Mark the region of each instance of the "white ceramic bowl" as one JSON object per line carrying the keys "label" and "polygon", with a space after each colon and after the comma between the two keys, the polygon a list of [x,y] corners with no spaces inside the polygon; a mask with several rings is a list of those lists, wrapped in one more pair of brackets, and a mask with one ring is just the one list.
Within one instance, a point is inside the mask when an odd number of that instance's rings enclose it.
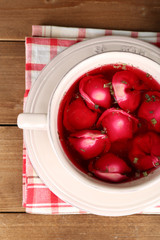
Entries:
{"label": "white ceramic bowl", "polygon": [[52,94],[48,108],[48,114],[21,114],[18,119],[18,124],[20,128],[27,129],[43,129],[47,130],[51,145],[53,150],[56,154],[59,161],[67,170],[71,174],[80,181],[89,186],[94,188],[98,188],[104,191],[116,192],[120,190],[126,192],[130,192],[143,189],[156,182],[160,180],[159,168],[150,174],[146,177],[130,182],[123,183],[119,184],[112,184],[103,182],[92,178],[88,176],[80,171],[73,165],[64,152],[60,143],[58,135],[57,123],[57,119],[59,107],[61,101],[64,95],[75,81],[76,80],[85,73],[89,71],[104,65],[111,64],[124,63],[135,67],[139,69],[152,75],[154,79],[160,83],[160,66],[155,62],[145,57],[135,54],[131,53],[119,52],[107,52],[89,58],[83,61],[71,69],[64,77]]}
{"label": "white ceramic bowl", "polygon": [[119,191],[120,188],[122,192],[123,191],[128,191],[139,190],[152,184],[156,181],[160,181],[160,170],[158,169],[146,177],[130,182],[123,183],[117,184],[112,184],[100,181],[87,176],[87,175],[78,170],[71,162],[66,155],[63,150],[57,133],[58,132],[57,125],[57,118],[59,107],[61,101],[63,96],[74,82],[76,80],[85,73],[96,68],[109,64],[115,64],[124,63],[128,65],[133,66],[153,76],[154,79],[160,83],[160,65],[147,58],[135,54],[129,53],[111,52],[109,53],[105,53],[95,56],[91,57],[84,61],[79,64],[70,71],[66,75],[55,90],[52,95],[50,101],[48,115],[48,122],[50,141],[55,152],[59,160],[73,176],[77,178],[85,184],[89,184],[91,186],[96,188],[100,188],[104,191]]}

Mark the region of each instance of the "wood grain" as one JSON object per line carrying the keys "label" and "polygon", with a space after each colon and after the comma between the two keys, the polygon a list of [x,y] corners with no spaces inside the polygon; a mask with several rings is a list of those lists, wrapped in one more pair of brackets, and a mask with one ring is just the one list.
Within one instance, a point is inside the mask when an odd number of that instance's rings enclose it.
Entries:
{"label": "wood grain", "polygon": [[31,35],[31,27],[33,24],[66,26],[83,27],[102,28],[146,31],[160,31],[160,0],[143,0],[139,1],[135,0],[130,1],[124,0],[119,1],[111,0],[68,0],[70,1],[62,0],[30,0],[26,1],[16,0],[9,0],[7,1],[0,1],[0,39],[7,40],[24,40],[25,36]]}
{"label": "wood grain", "polygon": [[[31,35],[31,28],[33,24],[55,25],[64,26],[85,27],[147,31],[160,31],[160,0],[130,0],[132,1],[124,0],[119,1],[111,0],[33,0],[13,0],[0,1],[0,41],[0,60],[0,125],[9,125],[16,124],[17,115],[22,111],[24,88],[24,73],[25,67],[24,38]],[[103,217],[92,215],[66,215],[56,216],[34,215],[25,214],[22,205],[22,131],[13,126],[0,126],[0,228],[0,239],[5,240],[20,240],[37,239],[48,240],[52,239],[59,240],[82,240],[99,240],[97,239],[118,240],[155,240],[160,239],[160,215],[138,215],[123,217]],[[6,40],[11,42],[4,42]]]}
{"label": "wood grain", "polygon": [[123,217],[104,217],[92,215],[80,215],[52,216],[38,215],[16,214],[0,214],[0,230],[1,240],[26,240],[31,239],[48,240],[52,239],[59,240],[91,240],[89,239],[95,240],[99,239],[101,240],[105,239],[110,240],[125,240],[123,239],[132,240],[156,240],[160,239],[160,230],[159,226],[160,222],[160,216],[149,216],[139,215]]}
{"label": "wood grain", "polygon": [[25,66],[25,65],[24,42],[0,42],[0,124],[16,124],[17,120],[17,116],[22,110],[23,100],[24,90],[25,82],[24,84]]}
{"label": "wood grain", "polygon": [[0,127],[0,212],[17,212],[21,211],[20,212],[24,211],[22,207],[22,152],[22,130],[20,130],[16,127]]}

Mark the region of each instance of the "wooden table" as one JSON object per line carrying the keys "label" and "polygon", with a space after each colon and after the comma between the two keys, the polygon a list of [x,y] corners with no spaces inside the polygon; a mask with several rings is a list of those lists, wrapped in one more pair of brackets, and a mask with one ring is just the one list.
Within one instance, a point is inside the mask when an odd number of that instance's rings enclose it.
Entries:
{"label": "wooden table", "polygon": [[10,0],[4,1],[0,0],[0,5],[0,239],[10,240],[47,239],[63,240],[84,239],[89,239],[96,240],[100,239],[137,240],[155,240],[160,239],[160,215],[136,215],[124,217],[103,217],[92,215],[81,215],[55,216],[33,215],[25,214],[25,210],[22,207],[22,131],[17,128],[16,122],[17,116],[22,110],[24,87],[25,53],[24,38],[31,35],[31,25],[36,24],[83,27],[89,27],[115,29],[151,31],[160,31],[160,0],[123,0],[119,1],[111,0],[25,0]]}

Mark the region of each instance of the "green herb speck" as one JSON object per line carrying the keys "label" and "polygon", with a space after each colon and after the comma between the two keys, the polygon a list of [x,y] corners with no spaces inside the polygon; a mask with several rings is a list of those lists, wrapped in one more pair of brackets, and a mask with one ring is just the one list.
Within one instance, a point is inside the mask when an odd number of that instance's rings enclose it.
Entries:
{"label": "green herb speck", "polygon": [[137,164],[137,163],[139,159],[140,158],[135,157],[133,163],[136,164]]}
{"label": "green herb speck", "polygon": [[127,82],[126,81],[122,81],[122,83],[127,84]]}
{"label": "green herb speck", "polygon": [[158,166],[159,164],[159,162],[157,162],[156,161],[155,166]]}
{"label": "green herb speck", "polygon": [[144,178],[145,177],[149,174],[145,171],[143,173]]}
{"label": "green herb speck", "polygon": [[150,114],[154,113],[152,112],[154,111],[149,111]]}
{"label": "green herb speck", "polygon": [[151,75],[148,73],[146,73],[146,77],[149,77]]}
{"label": "green herb speck", "polygon": [[157,123],[156,119],[154,118],[152,119],[151,120],[152,124],[155,126]]}
{"label": "green herb speck", "polygon": [[103,134],[107,133],[103,130],[101,130],[101,133]]}
{"label": "green herb speck", "polygon": [[95,109],[98,109],[99,107],[99,105],[95,104]]}
{"label": "green herb speck", "polygon": [[153,102],[157,101],[156,100],[156,98],[153,94],[152,96]]}
{"label": "green herb speck", "polygon": [[125,70],[126,70],[126,66],[122,66],[122,69]]}
{"label": "green herb speck", "polygon": [[85,152],[85,150],[81,148],[80,150],[84,152]]}
{"label": "green herb speck", "polygon": [[113,68],[117,68],[117,69],[121,67],[117,65],[113,65]]}
{"label": "green herb speck", "polygon": [[145,98],[147,99],[147,102],[150,102],[151,100],[150,96],[147,94],[145,94]]}
{"label": "green herb speck", "polygon": [[107,166],[106,169],[107,174],[109,171]]}
{"label": "green herb speck", "polygon": [[113,95],[114,95],[114,92],[110,86],[110,94]]}
{"label": "green herb speck", "polygon": [[108,88],[110,86],[108,84],[104,84],[103,87],[104,88]]}
{"label": "green herb speck", "polygon": [[103,88],[106,88],[111,86],[112,84],[112,82],[108,82],[110,83],[105,83],[103,86]]}
{"label": "green herb speck", "polygon": [[160,160],[160,156],[156,157],[159,159],[157,160]]}

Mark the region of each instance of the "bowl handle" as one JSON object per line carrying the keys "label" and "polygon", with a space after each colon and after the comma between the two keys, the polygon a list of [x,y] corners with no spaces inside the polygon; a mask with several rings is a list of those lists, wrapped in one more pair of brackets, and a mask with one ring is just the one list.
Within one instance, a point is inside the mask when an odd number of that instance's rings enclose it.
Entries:
{"label": "bowl handle", "polygon": [[47,128],[47,114],[43,114],[35,113],[34,114],[28,113],[22,113],[18,115],[17,122],[18,127],[22,129],[39,130],[46,130]]}

